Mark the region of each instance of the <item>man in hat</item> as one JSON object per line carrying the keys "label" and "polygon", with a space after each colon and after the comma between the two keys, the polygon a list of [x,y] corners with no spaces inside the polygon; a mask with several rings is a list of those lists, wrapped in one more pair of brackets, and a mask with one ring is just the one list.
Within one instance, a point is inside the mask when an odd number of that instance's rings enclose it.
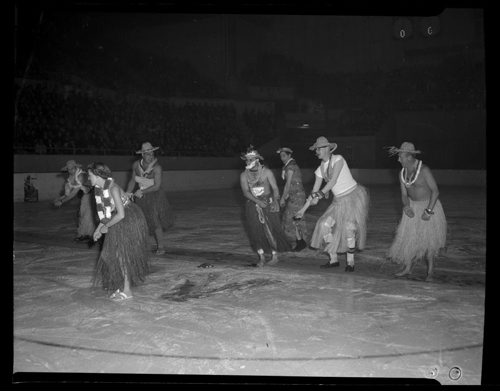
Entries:
{"label": "man in hat", "polygon": [[240,174],[240,183],[243,194],[247,199],[245,209],[248,228],[248,233],[252,248],[258,253],[259,257],[258,267],[264,266],[265,262],[265,252],[271,252],[272,256],[268,264],[275,264],[279,261],[278,256],[278,252],[290,251],[291,247],[287,240],[282,228],[279,215],[279,201],[280,199],[278,187],[273,173],[260,162],[265,159],[251,145],[241,157],[246,163],[245,171]]}
{"label": "man in hat", "polygon": [[283,208],[282,219],[282,224],[285,234],[290,242],[295,244],[293,251],[300,251],[307,247],[306,239],[307,231],[305,220],[293,220],[295,213],[305,204],[306,196],[302,181],[302,175],[299,167],[292,155],[293,151],[287,147],[281,147],[277,151],[283,164],[282,173],[282,178],[285,182],[283,192],[280,201],[280,207]]}
{"label": "man in hat", "polygon": [[[142,155],[141,159],[134,162],[132,166],[132,175],[127,187],[127,196],[135,198],[135,202],[141,207],[146,218],[150,235],[154,236],[157,244],[156,251],[157,256],[165,254],[165,250],[162,244],[163,231],[168,229],[173,225],[174,217],[172,209],[169,203],[164,190],[161,188],[162,182],[162,168],[157,159],[154,152],[160,147],[153,147],[150,142],[144,142],[140,150],[135,153]],[[139,188],[133,193],[132,193],[137,184]]]}
{"label": "man in hat", "polygon": [[432,280],[434,261],[440,250],[446,246],[447,223],[442,206],[438,198],[439,190],[429,167],[415,157],[422,152],[416,149],[411,142],[403,142],[400,148],[393,146],[389,148],[390,156],[398,155],[398,160],[402,166],[399,178],[403,207],[402,217],[393,242],[388,254],[388,258],[403,266],[402,270],[395,275],[399,277],[410,274],[415,263],[420,259],[425,258],[427,262],[427,274],[426,281]]}
{"label": "man in hat", "polygon": [[[333,153],[337,147],[337,143],[330,143],[327,138],[320,136],[309,149],[315,152],[317,156],[322,162],[315,172],[315,181],[311,195],[302,209],[295,216],[300,219],[309,205],[315,205],[331,191],[334,197],[331,204],[317,222],[311,241],[310,246],[321,250],[329,255],[329,262],[320,266],[325,268],[338,267],[337,253],[347,253],[345,271],[354,272],[354,255],[356,248],[360,250],[364,249],[366,238],[366,224],[368,212],[369,198],[366,188],[355,181],[344,158],[340,155],[334,155]],[[321,188],[323,181],[327,183]]]}
{"label": "man in hat", "polygon": [[80,191],[83,193],[80,201],[80,205],[78,213],[78,221],[77,236],[74,241],[87,241],[91,246],[93,243],[92,236],[97,224],[96,223],[97,218],[93,196],[91,193],[92,188],[81,169],[82,165],[73,160],[69,160],[61,170],[68,173],[64,188],[64,194],[53,201],[54,206],[59,207],[74,198]]}

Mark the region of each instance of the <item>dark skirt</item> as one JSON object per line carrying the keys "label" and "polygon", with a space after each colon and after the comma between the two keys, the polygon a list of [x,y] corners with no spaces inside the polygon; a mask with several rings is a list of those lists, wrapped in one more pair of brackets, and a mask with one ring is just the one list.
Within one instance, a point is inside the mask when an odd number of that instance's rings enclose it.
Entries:
{"label": "dark skirt", "polygon": [[245,208],[248,232],[251,246],[256,251],[261,249],[268,253],[272,250],[279,252],[286,252],[292,250],[291,246],[286,237],[281,225],[280,216],[279,212],[271,212],[270,205],[263,209],[259,207],[253,201],[247,200]]}
{"label": "dark skirt", "polygon": [[140,206],[146,218],[150,235],[154,235],[156,228],[162,228],[163,232],[167,230],[173,225],[175,217],[171,206],[164,191],[160,189],[160,190],[144,194],[142,198],[136,198],[135,203]]}
{"label": "dark skirt", "polygon": [[125,216],[121,221],[109,228],[105,236],[101,252],[97,261],[95,269],[93,282],[94,286],[100,285],[105,289],[111,291],[118,289],[123,289],[124,279],[123,269],[127,272],[131,286],[135,286],[144,281],[145,276],[149,273],[149,239],[147,233],[147,225],[145,217],[141,209],[131,201],[125,207]]}
{"label": "dark skirt", "polygon": [[293,219],[295,215],[304,205],[306,201],[306,196],[304,191],[299,192],[293,193],[290,194],[283,211],[282,218],[282,223],[283,229],[290,243],[295,243],[296,239],[296,234],[299,230],[299,234],[303,240],[308,241],[308,235],[305,218],[297,221]]}

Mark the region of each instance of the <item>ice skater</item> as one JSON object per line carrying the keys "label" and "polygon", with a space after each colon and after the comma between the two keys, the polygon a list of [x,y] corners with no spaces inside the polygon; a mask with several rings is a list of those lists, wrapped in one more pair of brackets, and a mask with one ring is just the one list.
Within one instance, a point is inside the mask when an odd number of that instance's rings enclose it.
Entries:
{"label": "ice skater", "polygon": [[[156,243],[156,255],[162,255],[166,253],[162,242],[163,236],[163,232],[169,229],[174,224],[174,214],[171,206],[162,187],[162,168],[155,156],[155,151],[160,147],[154,147],[148,142],[144,142],[140,150],[136,151],[136,154],[141,154],[142,158],[134,162],[132,166],[132,175],[127,187],[127,193],[129,197],[133,196],[137,205],[139,205],[143,211],[147,221],[149,229],[149,234],[154,236]],[[137,183],[139,187],[134,193],[132,193]]]}
{"label": "ice skater", "polygon": [[[355,181],[345,160],[342,156],[333,154],[337,147],[337,143],[330,143],[327,138],[320,136],[309,149],[315,151],[316,155],[322,162],[315,172],[315,181],[312,191],[305,204],[296,214],[296,218],[302,218],[309,205],[315,205],[331,191],[334,196],[330,206],[318,220],[315,226],[310,246],[323,251],[329,255],[329,261],[320,266],[324,268],[336,267],[340,265],[336,253],[346,253],[346,264],[345,271],[354,272],[354,256],[356,249],[360,250],[364,249],[366,238],[366,230],[369,202],[369,196],[365,187]],[[321,189],[324,180],[327,184]]]}
{"label": "ice skater", "polygon": [[399,178],[403,206],[402,217],[396,232],[395,238],[388,252],[388,258],[397,263],[402,265],[402,270],[395,275],[399,277],[410,274],[414,265],[421,259],[425,259],[427,263],[427,274],[426,281],[432,281],[434,262],[440,251],[446,245],[447,225],[446,218],[439,197],[438,187],[429,167],[420,160],[416,159],[416,155],[422,153],[409,142],[403,142],[400,148],[393,146],[389,148],[389,156],[398,155],[398,160],[402,166]]}
{"label": "ice skater", "polygon": [[96,242],[101,236],[105,235],[101,251],[95,268],[93,282],[95,286],[100,284],[106,291],[113,292],[110,297],[114,301],[122,301],[132,298],[132,292],[131,288],[143,282],[149,271],[149,251],[147,223],[141,208],[136,205],[114,181],[110,169],[102,163],[93,163],[88,166],[88,173],[91,184],[94,188],[98,214],[100,221],[92,237]]}
{"label": "ice skater", "polygon": [[277,150],[283,163],[282,174],[282,178],[285,182],[283,192],[280,201],[280,206],[282,209],[282,224],[285,234],[290,242],[295,245],[292,251],[300,251],[307,247],[306,239],[307,237],[307,229],[305,220],[301,219],[298,220],[293,218],[297,211],[304,205],[306,198],[305,191],[303,185],[301,172],[300,168],[292,156],[293,151],[287,147],[283,147]]}
{"label": "ice skater", "polygon": [[271,253],[271,259],[267,264],[273,265],[279,262],[278,253],[283,252],[291,251],[291,247],[283,231],[280,220],[279,211],[279,203],[280,197],[278,187],[274,175],[271,170],[264,166],[261,162],[264,158],[251,146],[241,155],[241,159],[245,161],[246,165],[245,169],[240,176],[240,183],[243,194],[247,199],[245,209],[246,219],[248,227],[248,233],[252,248],[258,253],[259,257],[258,267],[262,267],[266,262],[265,257],[265,253]]}
{"label": "ice skater", "polygon": [[91,191],[92,187],[88,182],[86,175],[82,170],[82,165],[73,160],[69,160],[61,170],[62,171],[68,172],[68,177],[65,182],[64,190],[64,194],[53,201],[54,206],[59,207],[74,198],[81,190],[82,194],[78,214],[77,236],[73,239],[76,241],[86,241],[92,244],[92,236],[96,228],[97,222],[94,200],[93,195]]}

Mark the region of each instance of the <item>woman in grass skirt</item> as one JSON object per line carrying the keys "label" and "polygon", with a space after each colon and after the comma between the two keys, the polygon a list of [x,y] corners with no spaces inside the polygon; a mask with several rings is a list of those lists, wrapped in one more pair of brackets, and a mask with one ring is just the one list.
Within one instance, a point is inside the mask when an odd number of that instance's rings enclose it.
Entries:
{"label": "woman in grass skirt", "polygon": [[100,222],[93,235],[95,242],[105,233],[103,245],[96,266],[94,276],[94,285],[101,284],[104,289],[114,293],[109,297],[116,301],[120,301],[132,298],[131,288],[143,282],[149,271],[149,255],[148,246],[147,223],[141,208],[134,204],[124,191],[114,182],[110,169],[102,163],[92,163],[88,168],[89,179],[94,187],[97,210]]}
{"label": "woman in grass skirt", "polygon": [[132,168],[132,176],[127,187],[127,193],[131,195],[137,183],[140,188],[133,193],[136,204],[140,206],[143,211],[147,221],[149,234],[154,235],[157,245],[156,254],[161,255],[165,253],[162,243],[163,232],[169,229],[174,223],[174,214],[166,196],[165,191],[161,188],[162,180],[162,168],[153,152],[160,147],[154,147],[148,142],[144,142],[140,151],[136,151],[137,154],[142,154],[142,159],[134,162]]}
{"label": "woman in grass skirt", "polygon": [[273,174],[273,172],[259,162],[264,159],[251,145],[245,154],[242,154],[241,158],[246,161],[246,170],[240,174],[240,183],[242,191],[247,200],[245,207],[245,211],[248,229],[248,233],[252,248],[259,254],[259,261],[257,266],[262,267],[265,263],[265,253],[271,253],[272,257],[268,264],[276,264],[278,261],[278,252],[282,252],[291,251],[291,247],[282,229],[279,213],[279,191]]}
{"label": "woman in grass skirt", "polygon": [[97,223],[95,207],[91,186],[87,182],[81,169],[82,165],[70,159],[60,171],[67,171],[69,175],[65,183],[64,192],[62,196],[55,199],[53,203],[56,207],[60,207],[65,203],[71,200],[80,192],[82,193],[80,201],[80,206],[78,212],[77,235],[74,240],[77,241],[88,241],[92,243],[92,236],[95,230]]}

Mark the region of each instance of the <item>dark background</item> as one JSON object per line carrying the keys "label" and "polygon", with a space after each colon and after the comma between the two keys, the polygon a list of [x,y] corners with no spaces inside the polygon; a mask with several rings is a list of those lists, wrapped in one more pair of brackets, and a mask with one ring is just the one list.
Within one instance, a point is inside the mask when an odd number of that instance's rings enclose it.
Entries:
{"label": "dark background", "polygon": [[[393,6],[389,8],[337,7],[327,1],[314,6],[271,3],[266,6],[251,3],[234,8],[203,4],[194,6],[93,2],[43,2],[36,5],[17,0],[14,7],[15,123],[14,141],[16,153],[68,153],[93,154],[103,147],[101,154],[126,154],[138,148],[145,138],[160,146],[166,156],[236,156],[251,143],[269,155],[276,144],[292,146],[303,166],[316,166],[316,161],[306,148],[321,134],[333,140],[337,137],[361,137],[370,141],[372,157],[364,159],[356,141],[340,143],[339,150],[357,168],[391,168],[398,163],[387,159],[384,147],[410,141],[426,153],[422,157],[431,167],[449,169],[486,169],[486,100],[485,19],[483,6]],[[163,103],[148,103],[150,99],[196,99],[205,102],[220,100],[269,102],[274,108],[271,114],[237,114],[225,107],[218,111],[200,105],[164,108]],[[69,87],[94,91],[91,99],[69,94],[61,104],[61,97]],[[132,95],[143,97],[123,104],[118,98]],[[48,147],[47,151],[35,149],[40,140]],[[175,136],[175,121],[182,123],[177,132],[182,134]],[[433,36],[424,34],[431,25]],[[259,96],[255,89],[268,90]],[[269,162],[279,165],[274,155]],[[81,134],[96,134],[100,137],[88,137]],[[300,129],[302,123],[310,124],[308,128]],[[405,39],[399,33],[405,28]],[[94,150],[83,147],[93,144]]]}

